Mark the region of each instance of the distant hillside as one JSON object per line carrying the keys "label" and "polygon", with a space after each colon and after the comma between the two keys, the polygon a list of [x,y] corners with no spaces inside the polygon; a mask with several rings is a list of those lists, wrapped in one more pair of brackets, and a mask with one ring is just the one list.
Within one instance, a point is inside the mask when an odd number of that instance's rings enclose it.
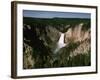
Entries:
{"label": "distant hillside", "polygon": [[84,28],[87,28],[85,29],[90,28],[90,19],[86,19],[72,18],[36,18],[24,17],[23,19],[23,23],[30,25],[34,25],[32,26],[36,25],[39,26],[37,25],[45,27],[43,26],[46,26],[51,25],[49,26],[54,26],[54,27],[62,32],[65,32],[66,31],[66,27],[64,26],[69,25],[71,26],[69,27],[75,27],[75,25],[78,25],[80,23],[84,23]]}

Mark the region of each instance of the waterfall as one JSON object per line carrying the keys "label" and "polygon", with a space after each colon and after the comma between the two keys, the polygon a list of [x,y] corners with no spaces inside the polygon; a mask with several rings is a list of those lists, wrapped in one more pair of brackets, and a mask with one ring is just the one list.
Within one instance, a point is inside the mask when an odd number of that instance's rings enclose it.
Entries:
{"label": "waterfall", "polygon": [[61,48],[66,46],[66,44],[64,42],[64,33],[61,33],[61,35],[57,43],[57,46],[54,52],[56,54]]}

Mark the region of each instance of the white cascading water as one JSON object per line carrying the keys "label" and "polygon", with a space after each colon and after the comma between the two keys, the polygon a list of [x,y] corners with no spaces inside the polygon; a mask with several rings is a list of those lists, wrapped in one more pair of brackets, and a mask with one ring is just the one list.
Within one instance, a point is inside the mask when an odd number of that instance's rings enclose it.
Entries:
{"label": "white cascading water", "polygon": [[54,52],[56,54],[61,48],[66,46],[66,44],[64,42],[64,33],[61,33],[61,35],[57,43],[57,46]]}

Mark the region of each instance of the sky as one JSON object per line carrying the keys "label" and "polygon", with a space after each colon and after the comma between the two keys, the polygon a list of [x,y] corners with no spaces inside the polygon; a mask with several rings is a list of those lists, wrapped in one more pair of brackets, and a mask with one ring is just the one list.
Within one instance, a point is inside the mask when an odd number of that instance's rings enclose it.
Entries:
{"label": "sky", "polygon": [[90,18],[91,17],[90,13],[82,13],[68,12],[63,12],[49,11],[42,11],[28,10],[23,10],[23,15],[24,17],[28,17],[41,18],[52,18],[56,17],[61,18]]}

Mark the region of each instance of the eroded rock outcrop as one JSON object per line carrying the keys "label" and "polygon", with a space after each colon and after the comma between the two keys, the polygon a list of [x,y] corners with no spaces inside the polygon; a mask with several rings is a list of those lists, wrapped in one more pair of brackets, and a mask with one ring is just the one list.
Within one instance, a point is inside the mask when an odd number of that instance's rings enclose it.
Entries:
{"label": "eroded rock outcrop", "polygon": [[25,43],[23,44],[24,48],[24,53],[23,58],[24,56],[23,60],[24,64],[23,65],[24,69],[31,68],[35,67],[34,66],[34,62],[35,64],[34,59],[32,56],[33,52],[32,47]]}

